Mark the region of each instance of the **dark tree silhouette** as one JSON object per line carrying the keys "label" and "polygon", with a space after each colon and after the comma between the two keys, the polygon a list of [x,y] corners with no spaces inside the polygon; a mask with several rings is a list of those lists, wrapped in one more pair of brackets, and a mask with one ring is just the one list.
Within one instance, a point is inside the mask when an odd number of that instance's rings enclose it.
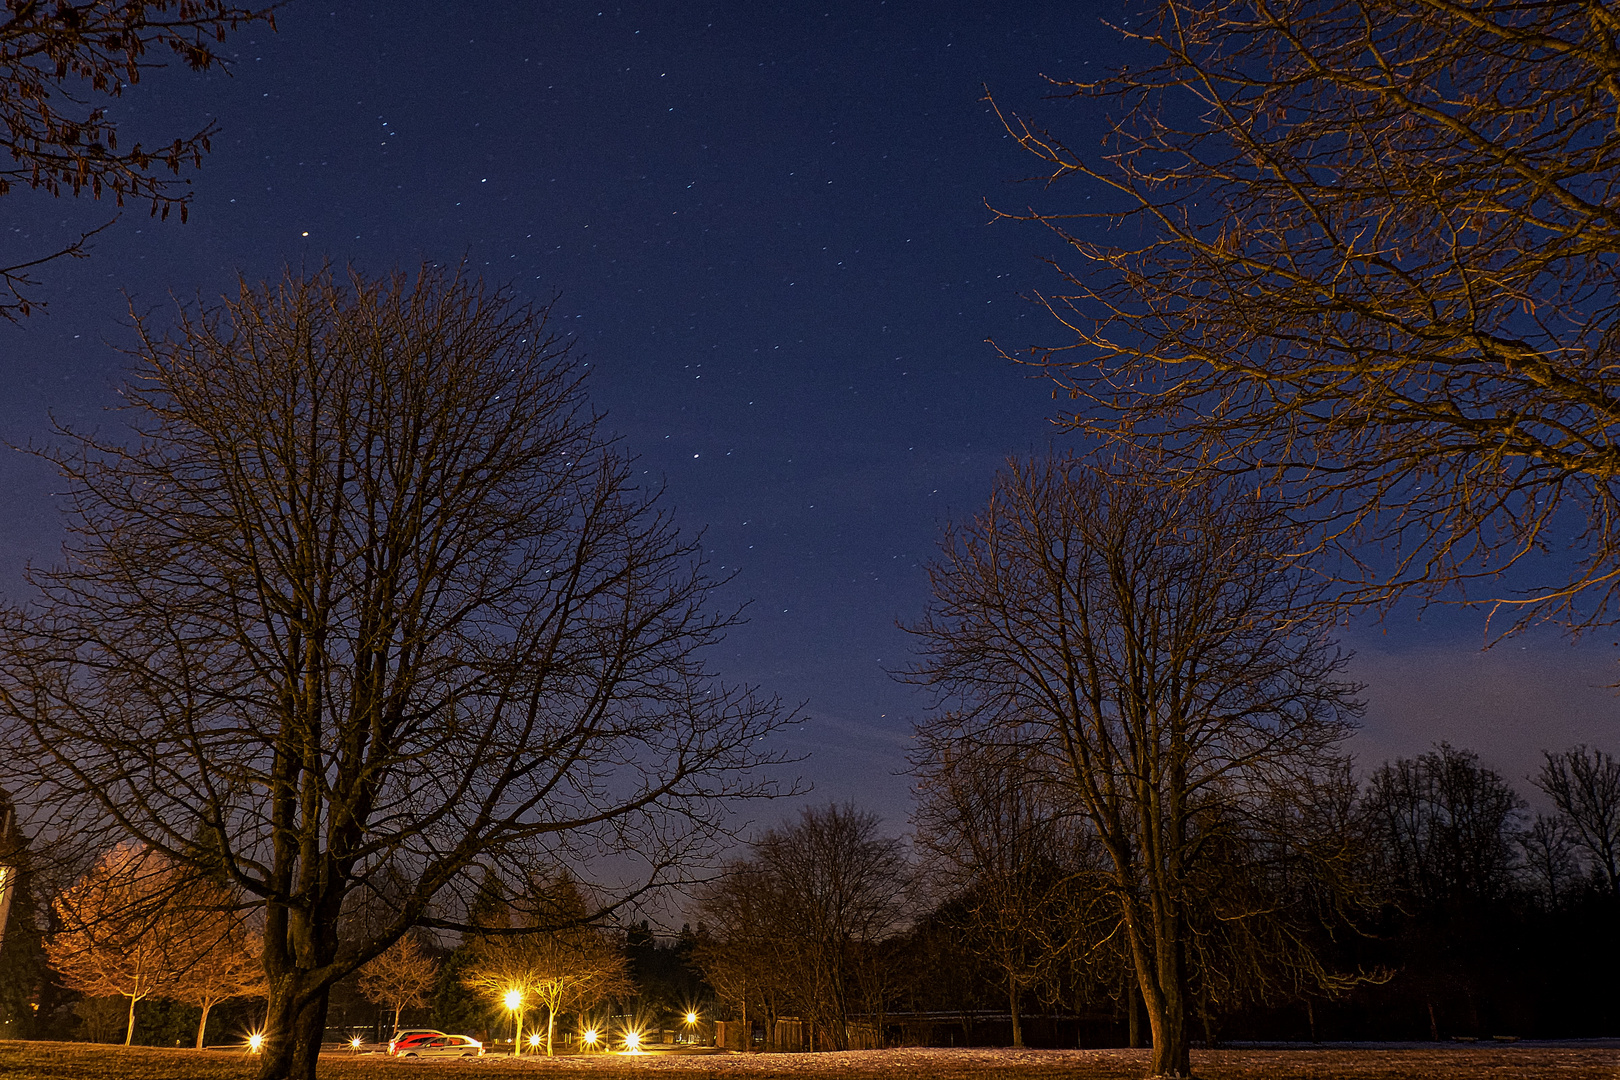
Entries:
{"label": "dark tree silhouette", "polygon": [[[1119,464],[1104,470],[1067,457],[1010,465],[996,480],[987,510],[948,529],[930,573],[935,600],[914,629],[923,655],[909,677],[940,693],[934,736],[941,744],[1025,746],[1063,805],[1083,819],[1105,854],[1103,867],[1152,1028],[1152,1075],[1185,1077],[1189,1072],[1192,930],[1202,911],[1232,922],[1253,918],[1249,894],[1213,891],[1199,879],[1213,874],[1235,880],[1245,852],[1265,845],[1282,851],[1298,818],[1276,813],[1287,792],[1309,790],[1312,774],[1343,769],[1337,750],[1358,706],[1322,624],[1309,616],[1314,589],[1302,568],[1278,558],[1290,542],[1271,506],[1251,493],[1208,486],[1175,489],[1156,482],[1157,470],[1145,464]],[[1297,933],[1272,936],[1299,969],[1325,983],[1330,977]]]}
{"label": "dark tree silhouette", "polygon": [[1594,871],[1612,896],[1620,899],[1620,763],[1607,753],[1583,745],[1558,753],[1546,752],[1543,766],[1533,782],[1552,799],[1574,842],[1585,854]]}
{"label": "dark tree silhouette", "polygon": [[698,952],[697,961],[717,993],[738,1008],[746,1021],[749,1003],[760,1000],[771,1022],[789,1006],[814,1025],[821,1049],[850,1049],[852,1015],[873,1002],[873,992],[886,973],[872,962],[880,943],[899,928],[905,913],[910,872],[899,842],[878,834],[878,819],[849,805],[805,809],[796,822],[766,831],[703,897],[702,918],[716,939]]}
{"label": "dark tree silhouette", "polygon": [[961,941],[1001,975],[1011,1017],[1013,1046],[1023,1046],[1022,1004],[1043,989],[1076,950],[1095,940],[1082,930],[1085,920],[1073,918],[1075,904],[1087,891],[1081,884],[1088,875],[1068,858],[1075,847],[1061,806],[1053,806],[1040,767],[1027,747],[965,744],[925,725],[912,763],[918,778],[915,821],[918,846],[929,855],[927,869],[954,897]]}

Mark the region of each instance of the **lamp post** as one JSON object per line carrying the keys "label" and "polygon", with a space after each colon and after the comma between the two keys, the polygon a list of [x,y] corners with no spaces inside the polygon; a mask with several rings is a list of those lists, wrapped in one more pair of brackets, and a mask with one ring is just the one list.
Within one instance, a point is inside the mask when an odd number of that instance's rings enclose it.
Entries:
{"label": "lamp post", "polygon": [[514,1015],[516,1027],[514,1038],[513,1056],[518,1056],[521,1052],[522,1022],[522,991],[516,988],[507,991],[504,997],[504,1002],[506,1006]]}

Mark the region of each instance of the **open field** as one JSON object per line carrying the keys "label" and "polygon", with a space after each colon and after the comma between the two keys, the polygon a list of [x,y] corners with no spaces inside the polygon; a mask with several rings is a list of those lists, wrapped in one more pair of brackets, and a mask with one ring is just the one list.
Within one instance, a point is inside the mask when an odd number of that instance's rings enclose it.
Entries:
{"label": "open field", "polygon": [[[1146,1068],[1146,1051],[1098,1050],[901,1049],[818,1054],[746,1055],[528,1058],[517,1062],[505,1057],[429,1062],[336,1054],[321,1058],[320,1080],[456,1080],[473,1075],[483,1080],[610,1080],[669,1077],[673,1080],[767,1080],[824,1077],[830,1080],[882,1080],[889,1077],[949,1080],[1137,1080]],[[1237,1049],[1193,1052],[1195,1073],[1212,1080],[1469,1080],[1476,1078],[1538,1080],[1620,1080],[1620,1047],[1582,1043],[1387,1048]],[[236,1053],[62,1043],[0,1042],[0,1080],[77,1080],[83,1078],[130,1080],[251,1080],[255,1060]]]}

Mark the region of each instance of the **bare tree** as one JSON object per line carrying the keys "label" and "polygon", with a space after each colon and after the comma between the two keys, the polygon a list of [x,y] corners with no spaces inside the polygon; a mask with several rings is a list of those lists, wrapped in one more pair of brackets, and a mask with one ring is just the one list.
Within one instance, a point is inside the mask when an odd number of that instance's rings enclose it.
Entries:
{"label": "bare tree", "polygon": [[[996,481],[987,510],[948,529],[930,573],[935,600],[914,630],[923,654],[909,677],[941,695],[935,733],[941,743],[1024,745],[1043,762],[1040,772],[1096,835],[1152,1030],[1152,1075],[1185,1076],[1189,1070],[1189,934],[1202,892],[1196,879],[1260,841],[1281,842],[1273,816],[1274,793],[1319,770],[1341,767],[1335,747],[1350,730],[1355,687],[1339,678],[1344,660],[1307,613],[1314,593],[1304,570],[1277,557],[1289,547],[1271,506],[1251,493],[1209,486],[1174,489],[1158,483],[1155,467],[1120,463],[1105,471],[1067,457],[1010,465]],[[1296,964],[1325,980],[1327,972],[1295,938]],[[1222,916],[1241,920],[1253,914],[1241,907]]]}
{"label": "bare tree", "polygon": [[[110,195],[120,208],[127,199],[148,203],[151,213],[166,219],[173,210],[186,219],[190,194],[178,175],[183,165],[199,166],[216,130],[214,124],[156,147],[119,146],[117,125],[104,105],[91,105],[94,98],[116,99],[151,70],[165,65],[150,53],[171,53],[193,72],[229,66],[218,48],[228,32],[259,21],[274,25],[272,7],[249,8],[220,0],[92,0],[82,3],[41,3],[36,0],[9,0],[0,27],[0,147],[8,152],[8,164],[0,170],[0,196],[20,185],[54,195]],[[87,241],[99,228],[61,249],[0,268],[0,283],[11,295],[0,303],[0,317],[16,320],[39,304],[27,294],[37,283],[31,274],[39,265],[60,257],[85,257]]]}
{"label": "bare tree", "polygon": [[434,988],[437,975],[437,967],[432,958],[423,953],[415,937],[407,933],[359,970],[358,986],[361,994],[368,1000],[393,1009],[392,1031],[398,1033],[401,1013],[406,1008],[422,1008]]}
{"label": "bare tree", "polygon": [[[1500,593],[1525,618],[1556,610],[1576,624],[1609,621],[1620,584],[1620,537],[1614,485],[1620,380],[1614,360],[1620,312],[1613,299],[1620,212],[1616,200],[1620,58],[1612,47],[1617,15],[1608,5],[1578,0],[1523,4],[1502,0],[1164,0],[1156,17],[1121,31],[1144,59],[1098,81],[1059,81],[1058,93],[1095,101],[1113,114],[1104,147],[1089,152],[1009,116],[1008,126],[1054,180],[1080,178],[1091,201],[1077,214],[1035,209],[1007,216],[1044,221],[1069,247],[1065,295],[1046,297],[1066,336],[1029,354],[1076,404],[1060,421],[1093,436],[1154,448],[1176,469],[1246,475],[1284,488],[1311,537],[1344,553],[1350,600],[1383,600],[1408,587],[1428,592],[1501,572],[1540,548],[1575,551],[1575,568],[1530,591]],[[1381,541],[1387,560],[1363,561],[1367,541]]]}
{"label": "bare tree", "polygon": [[176,986],[191,949],[191,927],[169,900],[176,886],[175,867],[163,856],[134,843],[125,843],[104,854],[80,881],[57,897],[53,905],[60,928],[46,940],[47,955],[66,986],[92,997],[122,997],[128,1000],[125,1045],[132,1042],[136,1005],[149,996],[167,996]]}
{"label": "bare tree", "polygon": [[1384,763],[1370,778],[1363,805],[1374,832],[1380,878],[1399,894],[1423,904],[1496,899],[1508,895],[1514,887],[1524,802],[1501,775],[1481,764],[1476,754],[1442,743],[1416,758]]}
{"label": "bare tree", "polygon": [[1547,752],[1541,772],[1533,780],[1553,801],[1576,843],[1583,850],[1610,893],[1620,898],[1620,763],[1608,754],[1582,745],[1556,754]]}
{"label": "bare tree", "polygon": [[925,726],[918,733],[921,744],[912,761],[919,778],[917,808],[914,814],[918,845],[932,857],[930,868],[959,899],[964,940],[1002,975],[1012,1022],[1013,1045],[1024,1046],[1020,1006],[1033,990],[1039,990],[1068,959],[1069,948],[1083,947],[1085,936],[1070,916],[1081,873],[1066,860],[1073,846],[1063,827],[1062,810],[1045,799],[1048,789],[1028,747],[961,743]]}
{"label": "bare tree", "polygon": [[1570,827],[1562,816],[1537,814],[1531,826],[1519,838],[1526,873],[1534,893],[1549,912],[1556,912],[1578,878],[1580,866],[1576,853],[1577,845]]}
{"label": "bare tree", "polygon": [[774,1041],[775,1019],[801,1007],[807,987],[802,983],[798,942],[782,925],[784,910],[775,879],[755,860],[744,859],[729,865],[723,878],[702,889],[700,935],[693,958],[717,996],[748,1031],[755,1016],[764,1018],[768,1044]]}
{"label": "bare tree", "polygon": [[741,993],[745,1020],[748,995],[765,995],[771,1021],[786,1007],[795,1007],[819,1034],[821,1048],[849,1049],[852,1019],[878,969],[865,963],[884,938],[898,930],[906,913],[909,866],[898,841],[878,835],[878,818],[849,806],[807,808],[793,824],[767,831],[704,897],[702,918],[717,940],[699,954],[699,963],[713,973],[711,985],[728,998]]}
{"label": "bare tree", "polygon": [[[35,604],[0,610],[0,707],[12,771],[43,812],[77,813],[222,878],[262,907],[269,1000],[263,1078],[313,1077],[331,987],[417,925],[471,932],[467,898],[484,878],[521,882],[532,866],[570,865],[611,850],[620,882],[604,905],[687,875],[726,833],[727,799],[773,793],[754,770],[772,758],[760,741],[784,719],[776,703],[716,682],[701,655],[734,619],[705,607],[711,586],[695,544],[680,537],[654,495],[640,491],[583,397],[582,373],[544,317],[452,269],[427,266],[417,276],[294,275],[199,310],[182,309],[167,336],[140,319],[135,379],[124,390],[132,432],[121,441],[62,431],[67,448],[50,453],[71,493],[67,563],[34,576]],[[354,894],[388,910],[346,935],[345,900]]]}
{"label": "bare tree", "polygon": [[242,897],[216,881],[204,879],[187,882],[170,902],[175,916],[185,920],[186,934],[178,971],[166,995],[201,1009],[195,1047],[203,1049],[208,1018],[214,1005],[239,997],[262,997],[267,989],[262,954],[262,935],[256,935],[243,914]]}
{"label": "bare tree", "polygon": [[[464,970],[463,984],[482,992],[498,1004],[508,992],[517,992],[523,1008],[533,1003],[547,1009],[545,1044],[547,1057],[553,1053],[557,1014],[589,1006],[631,990],[627,961],[621,945],[604,930],[590,924],[594,907],[571,876],[564,874],[541,886],[539,903],[520,905],[482,937],[473,938],[474,957]],[[488,937],[494,928],[531,932]]]}

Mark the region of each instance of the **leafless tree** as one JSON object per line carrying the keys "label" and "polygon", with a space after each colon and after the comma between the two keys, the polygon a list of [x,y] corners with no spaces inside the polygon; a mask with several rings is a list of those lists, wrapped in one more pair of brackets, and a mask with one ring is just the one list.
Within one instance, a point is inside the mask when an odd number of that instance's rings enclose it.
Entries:
{"label": "leafless tree", "polygon": [[1576,625],[1610,621],[1620,585],[1620,516],[1615,499],[1620,388],[1614,357],[1620,329],[1614,274],[1620,241],[1617,17],[1611,6],[1586,0],[1480,0],[1164,0],[1155,18],[1120,30],[1143,60],[1096,81],[1058,81],[1057,91],[1110,110],[1110,130],[1100,150],[1079,149],[1010,115],[1006,123],[1054,181],[1079,180],[1090,200],[1080,212],[1008,212],[1049,225],[1068,246],[1065,294],[1045,297],[1065,336],[1023,357],[1045,368],[1073,403],[1060,422],[1100,438],[1151,447],[1177,470],[1243,475],[1283,489],[1315,542],[1345,554],[1346,599],[1367,601],[1494,577],[1536,550],[1573,551],[1574,567],[1531,589],[1496,592],[1524,618],[1556,612]]}
{"label": "leafless tree", "polygon": [[[948,529],[930,574],[935,599],[914,632],[923,654],[909,676],[940,694],[936,736],[943,744],[1024,744],[1043,761],[1041,772],[1097,837],[1152,1031],[1152,1074],[1183,1077],[1189,1073],[1189,938],[1201,895],[1198,878],[1251,846],[1276,837],[1275,793],[1320,770],[1342,767],[1336,746],[1350,729],[1356,687],[1339,678],[1344,661],[1310,614],[1313,587],[1302,569],[1278,557],[1290,540],[1267,501],[1229,487],[1170,488],[1151,464],[1118,463],[1104,470],[1065,457],[1011,464],[997,480],[987,510]],[[1296,964],[1327,978],[1315,956],[1296,946]],[[1253,914],[1240,908],[1222,915],[1239,920]]]}
{"label": "leafless tree", "polygon": [[[142,318],[134,380],[123,390],[132,431],[124,440],[63,431],[64,448],[46,452],[65,476],[71,538],[63,567],[33,574],[36,601],[0,611],[0,705],[9,770],[44,812],[78,812],[222,879],[262,907],[269,1000],[263,1078],[313,1077],[331,987],[416,926],[473,931],[465,903],[480,880],[523,882],[534,866],[571,865],[613,851],[618,884],[604,904],[686,876],[725,834],[728,800],[776,791],[755,769],[772,758],[761,741],[784,717],[775,702],[718,683],[701,656],[733,620],[705,606],[711,587],[695,543],[680,538],[654,495],[640,491],[585,400],[581,370],[544,317],[452,269],[427,266],[417,276],[294,275],[199,310],[181,309],[175,330],[161,336]],[[390,912],[345,935],[345,900],[357,896]]]}
{"label": "leafless tree", "polygon": [[1537,814],[1530,827],[1519,838],[1526,875],[1533,893],[1549,912],[1556,911],[1579,878],[1580,866],[1576,853],[1577,845],[1570,827],[1561,815]]}
{"label": "leafless tree", "polygon": [[1606,753],[1582,745],[1559,753],[1546,753],[1543,767],[1534,780],[1537,786],[1552,798],[1574,841],[1583,851],[1610,893],[1620,898],[1620,763]]}
{"label": "leafless tree", "polygon": [[1481,763],[1475,753],[1442,743],[1416,758],[1385,763],[1371,775],[1363,802],[1374,833],[1379,875],[1398,895],[1421,904],[1442,904],[1463,899],[1493,899],[1507,896],[1514,887],[1525,802],[1501,775]]}
{"label": "leafless tree", "polygon": [[964,744],[925,726],[918,733],[920,744],[912,762],[919,778],[915,816],[918,846],[930,856],[929,868],[946,890],[959,896],[963,938],[1003,977],[1012,1023],[1013,1045],[1022,1047],[1021,1003],[1041,988],[1069,958],[1066,953],[1085,942],[1069,911],[1085,875],[1065,858],[1074,846],[1065,834],[1062,809],[1050,804],[1039,764],[1029,759],[1033,751],[1022,745]]}
{"label": "leafless tree", "polygon": [[[507,992],[516,991],[524,1008],[534,1004],[546,1008],[545,1046],[547,1057],[552,1055],[558,1013],[589,1007],[632,990],[624,949],[607,931],[590,923],[594,906],[571,876],[564,874],[541,886],[539,902],[503,911],[501,919],[472,940],[473,958],[464,970],[463,984],[482,993],[499,1006]],[[526,922],[532,933],[491,936],[487,931],[521,929]],[[521,1054],[521,1017],[517,1050]]]}
{"label": "leafless tree", "polygon": [[65,985],[92,998],[127,998],[126,1046],[132,1042],[137,1004],[148,997],[170,995],[187,963],[192,944],[191,929],[181,911],[168,902],[176,888],[176,868],[163,856],[134,843],[125,843],[104,854],[80,881],[57,897],[53,905],[60,928],[46,940],[46,952]]}
{"label": "leafless tree", "polygon": [[434,987],[437,975],[437,966],[431,957],[423,953],[414,935],[406,934],[398,939],[386,950],[361,967],[358,974],[358,989],[367,1000],[390,1008],[393,1014],[392,1031],[398,1033],[401,1012],[408,1008],[419,1008],[425,1005]]}
{"label": "leafless tree", "polygon": [[878,835],[878,819],[849,805],[805,809],[795,823],[767,831],[703,898],[703,921],[717,939],[698,954],[717,991],[728,997],[741,992],[745,1010],[749,996],[777,992],[767,1015],[772,1020],[790,1005],[815,1027],[820,1048],[849,1049],[851,1017],[869,995],[870,981],[883,975],[877,966],[863,963],[886,937],[898,930],[906,913],[909,867],[900,843]]}
{"label": "leafless tree", "polygon": [[[228,66],[218,47],[228,32],[259,21],[273,25],[273,6],[245,7],[222,0],[92,0],[82,3],[7,0],[0,22],[0,148],[7,152],[8,163],[0,169],[0,196],[20,185],[58,195],[110,195],[121,208],[127,199],[148,203],[152,214],[166,219],[173,210],[185,221],[190,195],[178,175],[183,165],[199,166],[216,130],[213,124],[158,147],[119,146],[117,125],[104,104],[92,104],[95,98],[114,99],[163,62],[150,54],[171,53],[194,72]],[[0,316],[14,320],[27,314],[39,303],[29,298],[35,268],[56,258],[86,256],[86,242],[99,228],[54,253],[44,253],[0,268],[0,283],[10,295],[0,303]]]}
{"label": "leafless tree", "polygon": [[693,958],[719,999],[747,1029],[756,1015],[764,1018],[768,1044],[774,1040],[775,1019],[798,1009],[805,987],[799,980],[799,942],[786,931],[776,883],[756,862],[741,859],[727,867],[724,878],[701,889],[701,930]]}
{"label": "leafless tree", "polygon": [[187,927],[184,954],[166,995],[201,1009],[195,1047],[202,1050],[209,1016],[214,1005],[239,997],[264,997],[266,987],[262,950],[262,935],[256,936],[244,914],[241,896],[217,882],[203,879],[187,882],[169,902]]}

